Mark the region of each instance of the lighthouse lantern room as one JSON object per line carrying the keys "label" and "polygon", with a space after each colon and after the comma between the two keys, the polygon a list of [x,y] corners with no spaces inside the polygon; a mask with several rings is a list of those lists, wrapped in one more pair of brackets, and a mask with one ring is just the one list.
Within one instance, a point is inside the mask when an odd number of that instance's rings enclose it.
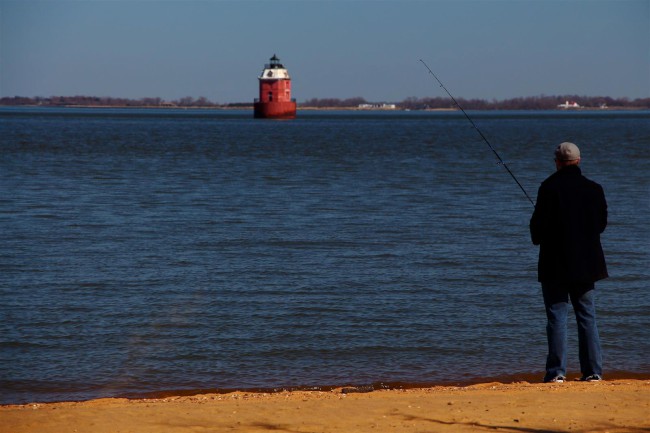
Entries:
{"label": "lighthouse lantern room", "polygon": [[288,119],[296,117],[296,100],[291,98],[291,79],[287,70],[280,62],[280,59],[275,55],[270,59],[270,63],[265,65],[264,69],[259,77],[259,98],[255,98],[254,109],[254,118],[273,118]]}

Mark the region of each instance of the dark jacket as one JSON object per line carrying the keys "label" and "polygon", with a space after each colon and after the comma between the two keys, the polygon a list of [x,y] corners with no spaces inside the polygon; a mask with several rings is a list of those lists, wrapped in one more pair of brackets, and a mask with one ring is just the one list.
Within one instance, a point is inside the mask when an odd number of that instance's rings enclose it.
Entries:
{"label": "dark jacket", "polygon": [[608,277],[604,254],[601,246],[600,235],[605,229],[607,224],[607,205],[602,187],[582,175],[579,167],[575,165],[562,168],[546,179],[539,188],[535,210],[530,221],[530,231],[533,244],[540,245],[538,268],[538,278],[539,282],[558,283],[591,283]]}

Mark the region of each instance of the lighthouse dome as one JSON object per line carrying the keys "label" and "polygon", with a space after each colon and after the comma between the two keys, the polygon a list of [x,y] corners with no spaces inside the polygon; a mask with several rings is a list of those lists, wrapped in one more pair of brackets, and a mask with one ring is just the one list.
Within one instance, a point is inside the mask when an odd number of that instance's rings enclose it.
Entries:
{"label": "lighthouse dome", "polygon": [[280,59],[275,55],[270,59],[270,63],[265,65],[264,69],[259,77],[260,80],[269,80],[286,79],[290,79],[289,73],[285,67],[280,63]]}

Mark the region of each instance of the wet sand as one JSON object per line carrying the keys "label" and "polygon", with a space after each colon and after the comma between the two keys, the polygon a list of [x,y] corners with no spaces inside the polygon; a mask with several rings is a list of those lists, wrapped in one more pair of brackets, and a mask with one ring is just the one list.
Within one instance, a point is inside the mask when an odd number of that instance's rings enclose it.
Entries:
{"label": "wet sand", "polygon": [[37,432],[41,433],[84,432],[102,433],[115,432],[367,432],[470,432],[491,431],[518,432],[650,432],[650,380],[627,380],[623,379],[595,383],[567,382],[562,384],[518,383],[487,383],[462,387],[437,387],[402,390],[382,390],[365,393],[345,392],[341,388],[326,392],[314,391],[301,391],[270,393],[253,393],[239,392],[153,399],[103,399],[80,402],[70,402],[0,406],[0,433]]}

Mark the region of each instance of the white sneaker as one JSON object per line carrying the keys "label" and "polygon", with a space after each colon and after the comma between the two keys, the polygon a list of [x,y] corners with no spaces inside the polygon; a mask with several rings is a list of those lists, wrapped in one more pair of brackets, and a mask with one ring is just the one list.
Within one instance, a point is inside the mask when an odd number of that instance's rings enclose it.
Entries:
{"label": "white sneaker", "polygon": [[553,378],[546,380],[545,378],[544,383],[563,383],[566,379],[566,377],[560,375]]}
{"label": "white sneaker", "polygon": [[595,382],[602,381],[603,380],[601,376],[597,374],[592,374],[594,375],[584,376],[579,380],[582,381],[591,382]]}

